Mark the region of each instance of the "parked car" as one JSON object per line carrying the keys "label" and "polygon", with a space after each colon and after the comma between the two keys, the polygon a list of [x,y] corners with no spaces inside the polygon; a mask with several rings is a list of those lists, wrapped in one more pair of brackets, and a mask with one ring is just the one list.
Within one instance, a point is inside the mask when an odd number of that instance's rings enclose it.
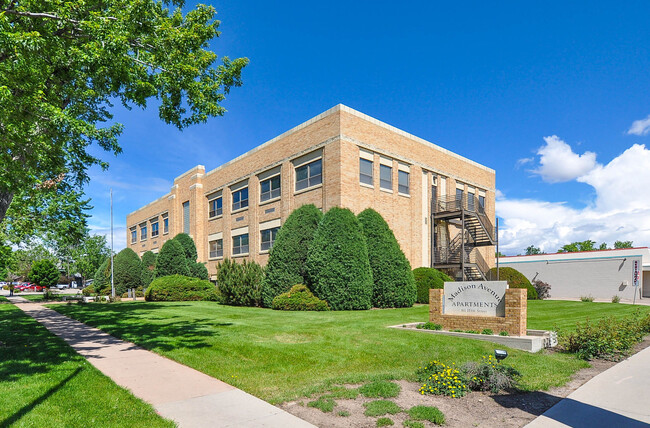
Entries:
{"label": "parked car", "polygon": [[26,290],[27,288],[27,286],[22,284],[18,285],[17,284],[14,288],[14,291],[21,291],[21,292]]}
{"label": "parked car", "polygon": [[27,290],[40,292],[43,291],[43,287],[40,286],[35,284],[33,284],[29,286],[25,289]]}
{"label": "parked car", "polygon": [[58,289],[65,289],[69,288],[69,284],[57,284],[56,287]]}

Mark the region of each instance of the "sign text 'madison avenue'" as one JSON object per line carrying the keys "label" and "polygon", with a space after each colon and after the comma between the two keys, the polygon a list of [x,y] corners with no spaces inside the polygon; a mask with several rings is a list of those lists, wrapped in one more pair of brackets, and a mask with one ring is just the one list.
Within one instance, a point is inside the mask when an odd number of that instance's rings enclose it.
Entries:
{"label": "sign text 'madison avenue'", "polygon": [[443,314],[454,315],[487,316],[505,317],[505,292],[508,286],[506,281],[465,281],[463,282],[445,282],[444,287]]}

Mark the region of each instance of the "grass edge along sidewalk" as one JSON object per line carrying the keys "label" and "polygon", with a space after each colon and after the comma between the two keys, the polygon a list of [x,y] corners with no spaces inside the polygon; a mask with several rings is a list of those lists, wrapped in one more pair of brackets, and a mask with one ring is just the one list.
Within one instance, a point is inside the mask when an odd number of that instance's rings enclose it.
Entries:
{"label": "grass edge along sidewalk", "polygon": [[78,427],[98,426],[115,427],[136,426],[159,427],[174,427],[174,423],[159,416],[151,405],[142,401],[101,373],[62,340],[51,333],[42,325],[14,305],[2,302],[0,306],[0,351],[2,355],[0,362],[0,390],[3,404],[0,408],[0,426],[55,426]]}
{"label": "grass edge along sidewalk", "polygon": [[[127,302],[129,303],[51,306],[63,313],[229,383],[271,403],[279,403],[321,392],[335,384],[362,382],[381,379],[412,379],[418,366],[434,359],[457,364],[479,360],[481,356],[493,353],[494,345],[466,339],[441,337],[422,338],[418,333],[392,330],[385,326],[426,320],[428,307],[363,311],[329,312],[282,312],[267,309],[225,306],[209,302],[185,302],[163,303]],[[535,354],[512,350],[507,361],[524,375],[523,385],[526,390],[542,390],[565,384],[576,371],[589,365],[571,354],[542,352]],[[622,316],[635,309],[626,305],[543,301],[531,302],[529,311],[537,328],[553,328],[557,312],[564,314],[563,328],[590,316],[594,319],[607,313]]]}

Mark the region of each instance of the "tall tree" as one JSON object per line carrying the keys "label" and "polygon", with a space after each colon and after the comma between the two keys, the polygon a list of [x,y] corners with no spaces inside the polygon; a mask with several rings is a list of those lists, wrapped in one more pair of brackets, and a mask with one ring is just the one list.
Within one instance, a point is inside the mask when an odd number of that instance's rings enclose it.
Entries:
{"label": "tall tree", "polygon": [[184,14],[181,9],[184,0],[72,0],[64,2],[53,0],[0,0],[0,166],[0,224],[4,220],[8,209],[20,191],[25,198],[34,198],[41,193],[51,198],[55,195],[45,191],[51,187],[64,188],[64,193],[78,192],[88,180],[87,170],[91,165],[108,166],[88,148],[95,143],[103,150],[116,154],[122,152],[117,140],[124,127],[118,123],[106,124],[112,120],[111,108],[116,100],[128,108],[136,106],[144,109],[151,98],[159,99],[159,117],[180,129],[226,113],[221,104],[232,87],[241,86],[241,70],[249,61],[245,58],[230,60],[227,56],[215,67],[216,54],[207,49],[210,41],[219,35],[214,7],[201,5]]}
{"label": "tall tree", "polygon": [[101,265],[110,255],[110,250],[107,244],[105,235],[86,235],[79,244],[72,249],[70,256],[72,260],[72,268],[75,273],[80,273],[84,279],[89,278],[94,275]]}

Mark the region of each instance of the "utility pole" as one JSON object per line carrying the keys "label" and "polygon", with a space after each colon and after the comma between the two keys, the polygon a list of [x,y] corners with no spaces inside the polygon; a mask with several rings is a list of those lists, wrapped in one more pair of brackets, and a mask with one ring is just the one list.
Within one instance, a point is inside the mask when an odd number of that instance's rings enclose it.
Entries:
{"label": "utility pole", "polygon": [[112,187],[110,190],[110,208],[111,240],[111,294],[114,299],[115,297],[114,276],[113,261],[114,257],[113,242],[113,206]]}

